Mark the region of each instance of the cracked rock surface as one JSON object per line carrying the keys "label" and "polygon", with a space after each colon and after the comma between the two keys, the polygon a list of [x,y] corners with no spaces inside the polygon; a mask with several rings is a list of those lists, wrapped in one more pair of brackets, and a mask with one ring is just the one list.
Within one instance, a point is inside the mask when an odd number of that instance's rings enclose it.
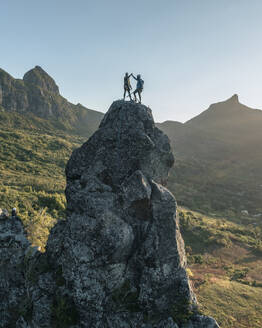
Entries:
{"label": "cracked rock surface", "polygon": [[197,311],[197,304],[186,273],[186,259],[183,240],[180,233],[178,220],[176,216],[176,202],[173,196],[165,187],[169,170],[174,162],[168,137],[155,126],[151,111],[148,107],[131,102],[115,101],[104,117],[99,128],[87,142],[74,151],[66,167],[67,186],[66,190],[67,204],[67,220],[59,222],[52,230],[48,240],[46,253],[42,254],[36,252],[29,257],[26,281],[32,303],[31,312],[20,317],[17,327],[25,327],[118,328],[218,328],[217,323],[211,318],[199,315]]}
{"label": "cracked rock surface", "polygon": [[9,217],[8,211],[0,209],[0,328],[15,327],[16,322],[26,305],[27,299],[27,295],[25,281],[25,270],[24,263],[26,251],[29,246],[29,244],[24,231],[22,223],[18,217]]}

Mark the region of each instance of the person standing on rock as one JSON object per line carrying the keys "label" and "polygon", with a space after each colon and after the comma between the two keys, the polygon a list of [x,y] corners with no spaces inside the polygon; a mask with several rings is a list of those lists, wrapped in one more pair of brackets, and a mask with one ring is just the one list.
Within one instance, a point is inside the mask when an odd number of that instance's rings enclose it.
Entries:
{"label": "person standing on rock", "polygon": [[132,88],[130,81],[130,77],[132,74],[132,72],[129,76],[128,73],[129,72],[126,72],[124,78],[124,97],[123,97],[125,101],[126,92],[128,92],[128,94],[131,102],[131,100],[132,100],[130,91]]}
{"label": "person standing on rock", "polygon": [[139,73],[136,78],[133,74],[131,74],[132,76],[137,82],[136,91],[135,89],[134,94],[135,102],[137,102],[137,98],[136,95],[138,92],[139,99],[139,103],[141,103],[141,94],[143,90],[144,81],[141,79],[141,75]]}
{"label": "person standing on rock", "polygon": [[11,214],[12,218],[16,218],[16,208],[13,208]]}

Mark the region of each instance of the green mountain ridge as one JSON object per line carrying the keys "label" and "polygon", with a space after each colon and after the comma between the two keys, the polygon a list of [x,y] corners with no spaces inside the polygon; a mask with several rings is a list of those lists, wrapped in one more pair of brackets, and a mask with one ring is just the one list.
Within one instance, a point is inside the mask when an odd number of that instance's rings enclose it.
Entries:
{"label": "green mountain ridge", "polygon": [[50,128],[65,130],[69,133],[72,133],[89,137],[97,128],[103,116],[100,112],[89,109],[79,104],[75,105],[69,102],[59,94],[59,89],[55,82],[40,66],[37,66],[24,75],[23,79],[16,79],[0,68],[0,106],[1,120],[7,121],[9,125],[16,126],[16,121],[4,114],[6,112],[11,113],[15,113],[17,119],[21,122],[21,116],[28,120],[32,120],[38,126]]}
{"label": "green mountain ridge", "polygon": [[181,204],[195,209],[207,211],[233,211],[238,213],[242,210],[247,210],[254,214],[262,213],[262,184],[261,180],[262,174],[262,110],[253,109],[239,103],[238,96],[235,95],[225,101],[213,104],[205,111],[183,124],[169,121],[157,125],[170,137],[177,160],[177,166],[172,170],[169,185],[170,189],[176,193]]}

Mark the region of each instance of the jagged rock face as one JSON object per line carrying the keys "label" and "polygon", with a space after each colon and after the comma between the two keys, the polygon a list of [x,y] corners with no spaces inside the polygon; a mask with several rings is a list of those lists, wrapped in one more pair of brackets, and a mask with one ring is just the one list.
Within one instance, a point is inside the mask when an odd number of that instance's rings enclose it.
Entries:
{"label": "jagged rock face", "polygon": [[7,73],[4,71],[0,69],[0,106],[1,106],[7,110],[12,111],[17,111],[22,112],[26,111],[29,105],[27,91],[22,80],[15,79]]}
{"label": "jagged rock face", "polygon": [[59,222],[53,229],[48,240],[47,250],[44,255],[38,255],[31,262],[31,274],[34,278],[29,287],[33,304],[32,317],[29,324],[33,327],[116,328],[140,327],[149,328],[194,328],[199,327],[213,328],[218,327],[213,319],[197,315],[195,297],[191,290],[186,271],[186,261],[183,241],[180,234],[178,221],[176,217],[176,203],[172,194],[161,184],[166,182],[168,171],[174,161],[168,138],[156,128],[149,108],[131,102],[115,101],[101,123],[98,131],[80,148],[74,151],[66,168],[67,182],[66,195],[68,203],[67,220]]}
{"label": "jagged rock face", "polygon": [[59,89],[52,77],[51,77],[39,66],[37,66],[24,75],[23,80],[14,78],[3,70],[0,69],[0,110],[3,111],[22,113],[24,115],[34,115],[52,122],[56,129],[61,129],[74,130],[75,133],[90,136],[97,128],[104,114],[89,109],[79,104],[75,105],[69,102],[59,94]]}
{"label": "jagged rock face", "polygon": [[[138,170],[143,172],[144,175],[160,183],[165,184],[170,167],[173,165],[174,161],[170,146],[168,137],[155,127],[152,115],[150,109],[144,106],[128,102],[119,101],[114,103],[104,117],[97,132],[78,150],[74,152],[67,165],[66,172],[68,182],[67,191],[73,186],[75,181],[79,178],[82,185],[89,182],[88,175],[96,176],[103,184],[118,188],[124,180]],[[67,193],[68,206],[70,207],[70,197],[71,193]]]}
{"label": "jagged rock face", "polygon": [[27,90],[28,102],[28,110],[39,116],[43,118],[51,117],[55,118],[61,116],[68,119],[67,115],[72,105],[60,96],[58,87],[55,82],[40,66],[36,66],[35,68],[27,72],[23,77],[23,81]]}
{"label": "jagged rock face", "polygon": [[25,276],[24,277],[25,269],[24,265],[25,259],[25,252],[29,245],[29,243],[26,237],[21,221],[17,218],[11,218],[6,211],[0,209],[0,286],[0,327],[3,328],[16,326],[16,322],[22,314],[29,310],[30,304],[26,291]]}
{"label": "jagged rock face", "polygon": [[59,89],[52,77],[49,76],[40,66],[36,66],[35,68],[29,71],[24,75],[23,80],[27,83],[29,83],[39,87],[44,90],[48,90],[47,91],[58,95],[59,93]]}
{"label": "jagged rock face", "polygon": [[15,79],[3,70],[0,70],[0,105],[5,109],[9,111],[25,112],[30,111],[41,117],[47,117],[51,115],[57,115],[63,106],[70,106],[65,100],[55,97],[60,94],[58,88],[52,78],[37,65],[35,68],[26,73],[23,80]]}

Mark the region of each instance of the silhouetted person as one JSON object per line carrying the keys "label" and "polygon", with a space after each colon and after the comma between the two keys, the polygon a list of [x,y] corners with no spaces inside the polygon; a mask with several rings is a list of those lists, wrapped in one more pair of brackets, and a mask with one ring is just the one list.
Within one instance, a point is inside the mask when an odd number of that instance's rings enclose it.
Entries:
{"label": "silhouetted person", "polygon": [[139,73],[136,78],[133,74],[131,74],[133,78],[137,81],[136,90],[134,91],[134,95],[135,101],[136,103],[137,99],[136,95],[138,92],[139,98],[139,103],[141,103],[141,94],[143,90],[144,81],[141,79],[141,75]]}
{"label": "silhouetted person", "polygon": [[130,99],[131,100],[132,100],[131,96],[130,91],[132,88],[130,81],[130,77],[132,74],[132,72],[129,76],[128,73],[126,73],[124,77],[124,101],[125,99],[126,93],[127,91]]}
{"label": "silhouetted person", "polygon": [[16,218],[16,208],[13,208],[11,214],[12,218]]}

